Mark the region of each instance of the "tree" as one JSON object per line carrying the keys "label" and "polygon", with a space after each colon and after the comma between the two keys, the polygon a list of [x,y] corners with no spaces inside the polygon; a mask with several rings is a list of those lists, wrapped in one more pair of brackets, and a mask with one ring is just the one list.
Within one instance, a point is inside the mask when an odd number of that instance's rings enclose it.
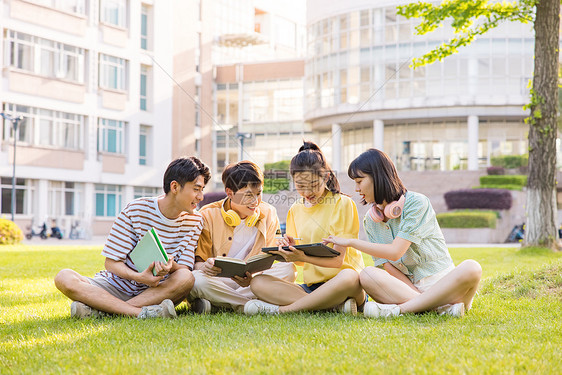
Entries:
{"label": "tree", "polygon": [[398,7],[398,14],[410,18],[420,18],[421,22],[416,28],[417,34],[422,35],[434,30],[447,19],[451,19],[455,36],[445,43],[435,48],[421,57],[413,60],[412,67],[416,67],[432,63],[457,52],[459,48],[468,45],[478,36],[506,21],[533,22],[535,32],[534,73],[530,93],[530,103],[524,107],[531,112],[526,120],[529,126],[529,171],[526,208],[527,216],[524,245],[557,248],[556,162],[557,117],[558,103],[560,0],[521,0],[510,3],[490,3],[486,0],[449,0],[437,5],[424,2],[418,2]]}

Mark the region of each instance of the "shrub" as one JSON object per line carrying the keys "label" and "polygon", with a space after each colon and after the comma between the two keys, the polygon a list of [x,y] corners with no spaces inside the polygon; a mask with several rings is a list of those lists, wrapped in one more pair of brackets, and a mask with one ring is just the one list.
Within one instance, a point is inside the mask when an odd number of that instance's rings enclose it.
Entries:
{"label": "shrub", "polygon": [[2,245],[11,244],[15,244],[20,243],[23,239],[23,232],[15,223],[10,220],[4,219],[0,219],[0,244]]}
{"label": "shrub", "polygon": [[450,212],[437,214],[437,219],[440,227],[445,228],[489,228],[496,229],[497,212],[493,211],[457,211],[455,212]]}
{"label": "shrub", "polygon": [[206,205],[222,199],[227,197],[227,195],[224,191],[222,191],[217,192],[211,192],[204,194],[204,199],[199,203],[199,207],[202,207]]}
{"label": "shrub", "polygon": [[448,209],[483,209],[506,210],[511,208],[512,204],[512,197],[510,191],[506,189],[462,189],[464,190],[448,191],[444,196]]}
{"label": "shrub", "polygon": [[286,160],[273,163],[266,163],[264,166],[264,176],[266,179],[270,179],[274,180],[279,179],[285,179],[289,178],[290,162],[291,161]]}
{"label": "shrub", "polygon": [[287,172],[290,168],[290,160],[285,160],[281,161],[272,163],[266,163],[264,166],[264,170],[287,170]]}
{"label": "shrub", "polygon": [[263,192],[269,194],[274,194],[281,190],[289,190],[289,179],[285,178],[270,179],[266,178],[264,182],[264,187]]}
{"label": "shrub", "polygon": [[508,169],[513,169],[526,166],[528,165],[528,155],[505,155],[503,156],[491,157],[491,162],[492,166],[501,167]]}
{"label": "shrub", "polygon": [[521,187],[526,186],[527,182],[527,176],[523,175],[489,175],[485,176],[480,176],[480,185],[513,185]]}
{"label": "shrub", "polygon": [[504,175],[505,173],[505,168],[501,167],[493,166],[487,168],[487,174],[490,175]]}
{"label": "shrub", "polygon": [[487,184],[477,186],[473,188],[478,189],[505,189],[510,190],[521,191],[523,187],[524,186],[516,185],[505,185]]}

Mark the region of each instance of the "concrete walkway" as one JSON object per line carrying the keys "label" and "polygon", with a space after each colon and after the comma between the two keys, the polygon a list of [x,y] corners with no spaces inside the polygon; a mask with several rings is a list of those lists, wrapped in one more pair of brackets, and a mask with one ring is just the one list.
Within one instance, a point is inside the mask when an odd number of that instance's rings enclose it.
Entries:
{"label": "concrete walkway", "polygon": [[[76,246],[80,245],[97,246],[101,247],[105,244],[106,236],[94,236],[90,239],[79,239],[73,240],[65,238],[60,240],[55,238],[48,238],[44,240],[34,236],[31,240],[24,239],[22,243],[26,245],[42,245],[55,246],[59,245],[64,246]],[[450,248],[483,248],[488,247],[511,248],[519,248],[522,243],[491,243],[487,244],[477,243],[449,243],[446,245]]]}

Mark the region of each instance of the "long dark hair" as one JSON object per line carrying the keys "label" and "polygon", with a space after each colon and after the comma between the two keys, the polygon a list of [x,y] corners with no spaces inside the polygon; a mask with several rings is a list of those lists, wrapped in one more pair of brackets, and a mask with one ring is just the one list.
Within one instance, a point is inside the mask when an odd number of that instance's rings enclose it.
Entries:
{"label": "long dark hair", "polygon": [[311,172],[323,177],[327,174],[328,178],[326,184],[327,188],[334,194],[340,194],[340,185],[334,172],[326,161],[326,159],[319,147],[314,142],[305,141],[299,149],[299,152],[292,159],[290,165],[290,173],[293,178],[296,172]]}
{"label": "long dark hair", "polygon": [[[373,181],[375,204],[382,204],[384,200],[388,203],[398,200],[406,191],[403,183],[399,177],[394,164],[385,152],[371,148],[361,154],[350,163],[348,170],[348,176],[352,179],[358,178],[364,176],[370,176]],[[365,204],[364,200],[362,203]]]}

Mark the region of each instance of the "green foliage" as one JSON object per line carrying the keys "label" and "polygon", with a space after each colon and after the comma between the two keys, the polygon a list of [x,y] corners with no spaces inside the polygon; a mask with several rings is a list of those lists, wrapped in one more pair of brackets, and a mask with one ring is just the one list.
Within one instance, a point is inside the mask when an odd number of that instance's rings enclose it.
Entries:
{"label": "green foliage", "polygon": [[11,220],[0,218],[0,245],[16,244],[21,242],[23,239],[23,233],[21,229],[13,222]]}
{"label": "green foliage", "polygon": [[489,2],[485,0],[448,0],[436,5],[422,1],[397,7],[397,14],[409,18],[421,18],[421,23],[415,27],[418,35],[423,35],[433,31],[443,26],[443,21],[450,19],[456,36],[435,48],[421,57],[413,59],[412,67],[417,67],[443,60],[447,56],[458,52],[458,48],[468,45],[477,37],[496,27],[503,21],[517,21],[525,23],[534,21],[534,12],[535,0],[525,0],[510,2]]}
{"label": "green foliage", "polygon": [[[266,374],[327,373],[385,373],[390,368],[397,373],[562,373],[562,363],[559,348],[562,344],[559,323],[562,319],[562,303],[558,289],[549,289],[559,284],[553,272],[560,272],[562,254],[549,251],[523,254],[523,250],[512,248],[462,248],[450,249],[455,265],[470,257],[482,264],[484,280],[471,310],[461,319],[442,317],[434,313],[402,316],[398,318],[377,320],[331,313],[310,313],[252,317],[231,313],[195,315],[186,310],[186,304],[179,305],[179,319],[142,321],[128,318],[70,320],[69,301],[53,285],[53,276],[62,268],[70,268],[91,277],[104,265],[100,247],[38,246],[13,245],[0,248],[0,352],[1,374],[43,374],[66,373],[92,374],[109,373],[132,374],[158,371],[176,373],[181,368],[195,374],[254,373]],[[526,292],[511,293],[503,279],[511,272],[520,283],[533,282]],[[404,346],[405,337],[414,341],[412,345]],[[182,358],[180,363],[168,358]]]}
{"label": "green foliage", "polygon": [[498,215],[497,211],[481,210],[461,210],[459,211],[440,213],[436,215],[440,227],[445,228],[496,228],[496,224]]}
{"label": "green foliage", "polygon": [[520,185],[504,184],[480,184],[482,185],[472,187],[475,189],[505,189],[515,191],[521,191],[524,187]]}
{"label": "green foliage", "polygon": [[270,194],[274,194],[280,191],[285,190],[289,190],[289,188],[290,184],[289,179],[284,178],[280,178],[274,179],[265,178],[264,182],[264,186],[263,193]]}
{"label": "green foliage", "polygon": [[481,187],[488,185],[494,185],[499,186],[502,188],[508,188],[505,186],[515,186],[520,188],[527,185],[527,175],[488,175],[480,177],[480,181]]}
{"label": "green foliage", "polygon": [[286,170],[288,171],[290,167],[290,160],[285,160],[281,161],[272,163],[267,163],[263,166],[265,171],[274,170],[280,171],[281,170]]}
{"label": "green foliage", "polygon": [[502,167],[508,169],[513,169],[528,166],[528,161],[529,157],[527,153],[523,155],[508,155],[496,156],[491,158],[491,165],[497,167]]}

